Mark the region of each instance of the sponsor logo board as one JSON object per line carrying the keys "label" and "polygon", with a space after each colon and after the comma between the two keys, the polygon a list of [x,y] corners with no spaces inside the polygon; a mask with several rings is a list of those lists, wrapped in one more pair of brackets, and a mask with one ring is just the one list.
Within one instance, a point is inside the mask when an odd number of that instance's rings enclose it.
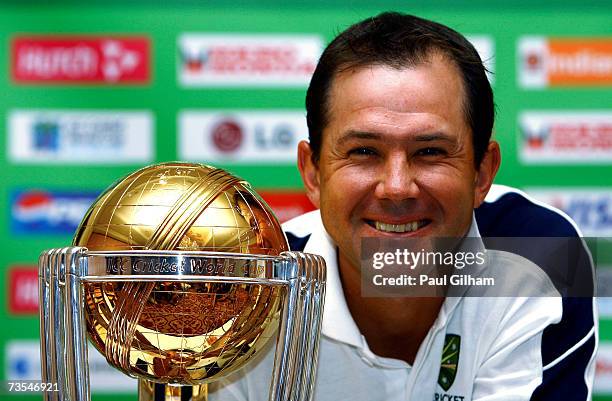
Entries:
{"label": "sponsor logo board", "polygon": [[612,393],[612,342],[602,341],[599,344],[596,356],[596,363],[594,384],[593,391],[600,394],[605,393],[609,394]]}
{"label": "sponsor logo board", "polygon": [[[225,35],[211,34],[185,33],[178,38],[179,59],[178,76],[180,84],[187,87],[210,86],[307,86],[323,48],[323,41],[321,37],[312,35],[289,35],[229,34]],[[489,72],[488,77],[493,82],[494,62],[494,44],[491,37],[484,35],[469,35],[468,38],[480,55]]]}
{"label": "sponsor logo board", "polygon": [[586,237],[612,237],[612,190],[599,188],[561,188],[547,189],[531,188],[526,191],[536,199],[563,211],[573,219]]}
{"label": "sponsor logo board", "polygon": [[55,190],[16,190],[11,193],[11,211],[10,224],[12,233],[29,235],[40,234],[49,234],[72,235],[75,231],[90,206],[99,194],[95,192],[61,191]]}
{"label": "sponsor logo board", "polygon": [[297,145],[300,140],[307,139],[308,135],[305,117],[303,112],[279,110],[268,110],[264,112],[254,111],[185,111],[179,114],[179,159],[196,160],[206,162],[221,162],[244,163],[262,162],[277,163],[295,163],[297,158]]}
{"label": "sponsor logo board", "polygon": [[[7,380],[41,380],[41,367],[40,348],[38,340],[11,340],[6,343],[5,354],[5,376]],[[137,380],[131,378],[112,367],[107,363],[105,357],[100,354],[91,344],[88,344],[88,350],[90,377],[91,391],[97,393],[135,393],[137,386]]]}
{"label": "sponsor logo board", "polygon": [[544,163],[551,164],[560,163],[583,164],[608,163],[612,162],[612,111],[527,111],[519,114],[520,145],[519,150],[521,160],[527,163]]}
{"label": "sponsor logo board", "polygon": [[612,37],[590,38],[551,38],[539,36],[528,36],[520,38],[518,45],[519,83],[524,88],[534,88],[580,86],[612,86]]}
{"label": "sponsor logo board", "polygon": [[38,314],[38,268],[35,266],[11,266],[8,272],[8,291],[8,306],[10,314]]}
{"label": "sponsor logo board", "polygon": [[281,35],[235,34],[218,35],[214,34],[185,33],[178,37],[179,63],[177,69],[179,83],[185,87],[222,86],[307,86],[323,48],[323,41],[321,37],[313,35]]}
{"label": "sponsor logo board", "polygon": [[128,111],[120,110],[112,111],[90,110],[77,111],[67,110],[14,110],[9,113],[8,124],[10,156],[13,161],[26,163],[47,162],[93,164],[109,164],[150,162],[153,158],[153,135],[154,123],[152,114],[147,111]]}
{"label": "sponsor logo board", "polygon": [[281,223],[315,209],[314,205],[310,201],[304,192],[269,190],[258,190],[259,195],[263,198],[272,209]]}
{"label": "sponsor logo board", "polygon": [[35,340],[11,340],[6,343],[5,354],[5,376],[7,380],[40,380],[41,375],[40,354],[40,350],[39,342]]}
{"label": "sponsor logo board", "polygon": [[11,64],[13,80],[18,83],[67,83],[122,84],[143,84],[150,81],[150,40],[143,36],[128,36],[124,37],[106,36],[33,36],[25,35],[13,38],[11,44],[12,60]]}
{"label": "sponsor logo board", "polygon": [[466,38],[470,41],[477,51],[487,70],[487,77],[492,84],[494,82],[495,62],[495,48],[493,39],[489,36],[485,35],[467,35]]}
{"label": "sponsor logo board", "polygon": [[[612,294],[612,265],[604,265],[602,266],[597,266],[597,294]],[[612,319],[612,297],[606,296],[598,296],[597,301],[598,313],[600,318]]]}

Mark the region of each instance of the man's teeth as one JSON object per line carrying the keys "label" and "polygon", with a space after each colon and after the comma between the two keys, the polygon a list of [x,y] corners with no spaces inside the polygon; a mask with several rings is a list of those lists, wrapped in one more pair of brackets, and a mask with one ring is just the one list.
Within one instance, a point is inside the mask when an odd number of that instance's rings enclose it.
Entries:
{"label": "man's teeth", "polygon": [[419,227],[419,223],[416,221],[404,224],[391,224],[375,221],[375,229],[386,232],[395,232],[400,233],[416,231]]}

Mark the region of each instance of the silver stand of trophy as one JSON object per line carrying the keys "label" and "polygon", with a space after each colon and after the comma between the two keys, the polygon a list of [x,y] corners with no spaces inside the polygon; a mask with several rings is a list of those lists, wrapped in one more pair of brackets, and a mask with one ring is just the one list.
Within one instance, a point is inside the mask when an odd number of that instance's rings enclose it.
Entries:
{"label": "silver stand of trophy", "polygon": [[[139,378],[139,400],[207,400],[206,384],[240,368],[257,354],[274,334],[278,332],[273,376],[269,399],[276,401],[311,399],[316,368],[325,286],[325,267],[321,256],[286,251],[277,257],[257,255],[200,252],[152,251],[90,252],[84,247],[69,247],[45,251],[40,258],[41,339],[42,382],[58,382],[58,392],[45,392],[45,401],[81,401],[90,399],[89,375],[87,360],[87,335],[110,363],[130,376]],[[187,319],[196,320],[195,330],[179,333],[174,322]],[[165,315],[164,321],[156,320],[160,313]]]}

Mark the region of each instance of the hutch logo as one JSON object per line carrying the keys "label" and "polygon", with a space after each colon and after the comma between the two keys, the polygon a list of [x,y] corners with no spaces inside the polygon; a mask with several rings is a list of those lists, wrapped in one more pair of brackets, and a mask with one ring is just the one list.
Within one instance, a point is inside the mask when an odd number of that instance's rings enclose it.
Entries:
{"label": "hutch logo", "polygon": [[32,235],[37,234],[73,234],[90,206],[97,197],[99,193],[88,193],[49,191],[30,191],[15,191],[11,197],[11,231],[16,234]]}
{"label": "hutch logo", "polygon": [[261,162],[294,164],[297,158],[297,145],[300,140],[307,139],[307,127],[303,112],[279,110],[256,111],[207,111],[187,110],[179,114],[179,158],[191,160],[245,163]]}
{"label": "hutch logo", "polygon": [[47,36],[19,36],[12,39],[12,78],[19,83],[43,83],[47,82],[70,83],[96,83],[109,84],[120,83],[143,84],[148,82],[150,78],[150,43],[148,38],[144,37]]}
{"label": "hutch logo", "polygon": [[14,266],[9,269],[9,300],[8,304],[10,313],[15,314],[38,314],[38,270],[36,266]]}
{"label": "hutch logo", "polygon": [[519,115],[519,126],[521,137],[520,155],[522,160],[528,163],[563,163],[568,162],[573,164],[608,163],[612,162],[612,112],[602,111],[582,112],[568,111],[564,112],[535,111],[531,112],[524,112]]}
{"label": "hutch logo", "polygon": [[519,80],[522,87],[527,88],[537,88],[567,86],[612,86],[612,38],[564,38],[522,37],[519,42]]}
{"label": "hutch logo", "polygon": [[228,35],[184,34],[178,38],[179,57],[178,78],[182,86],[236,86],[240,85],[255,86],[307,86],[322,50],[323,41],[320,37],[311,35],[242,35],[238,34]]}

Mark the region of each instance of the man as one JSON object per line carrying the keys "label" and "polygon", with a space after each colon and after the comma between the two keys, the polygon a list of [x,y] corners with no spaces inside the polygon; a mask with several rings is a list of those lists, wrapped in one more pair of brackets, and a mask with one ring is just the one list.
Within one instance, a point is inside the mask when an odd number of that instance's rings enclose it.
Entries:
{"label": "man", "polygon": [[[320,209],[287,223],[285,227],[292,249],[323,255],[328,266],[328,283],[315,400],[529,400],[544,377],[542,338],[545,328],[561,321],[563,311],[560,297],[484,298],[410,298],[370,298],[361,296],[360,256],[362,238],[479,237],[473,211],[484,202],[500,163],[499,145],[490,140],[493,123],[493,95],[480,59],[472,45],[455,31],[434,22],[395,13],[386,13],[356,24],[339,35],[325,50],[314,73],[306,98],[309,141],[298,144],[298,165],[310,200]],[[226,384],[225,390],[237,399],[266,399],[268,381],[262,371],[270,368],[270,354]],[[490,268],[502,274],[519,269],[527,286],[534,281],[543,286],[553,283],[532,273],[539,268],[524,259],[513,259],[502,253],[491,253]]]}

